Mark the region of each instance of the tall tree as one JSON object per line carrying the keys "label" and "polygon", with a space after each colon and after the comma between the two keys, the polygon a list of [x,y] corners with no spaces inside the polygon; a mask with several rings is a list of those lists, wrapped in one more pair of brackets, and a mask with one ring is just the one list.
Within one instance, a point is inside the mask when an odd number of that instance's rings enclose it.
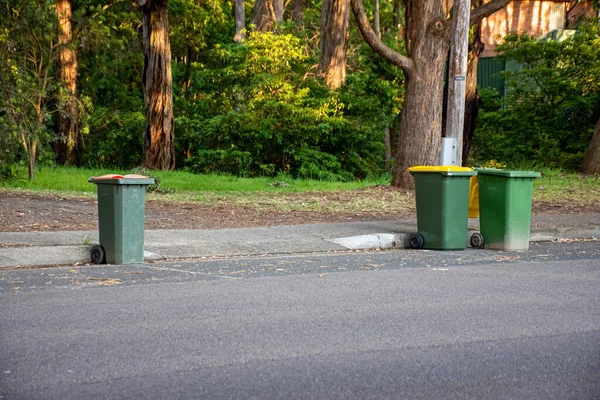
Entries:
{"label": "tall tree", "polygon": [[58,18],[59,30],[58,42],[59,48],[58,68],[59,78],[67,92],[63,97],[65,105],[63,112],[60,112],[57,117],[57,139],[54,150],[57,164],[63,164],[73,165],[77,164],[79,150],[81,143],[78,124],[78,106],[76,97],[77,87],[77,54],[73,43],[72,18],[72,7],[71,0],[57,0],[56,5],[56,13]]}
{"label": "tall tree", "polygon": [[233,40],[236,43],[241,43],[245,39],[246,35],[244,31],[245,29],[245,7],[244,0],[235,0],[235,25],[236,29],[235,34]]}
{"label": "tall tree", "polygon": [[[408,56],[404,56],[385,45],[374,32],[369,23],[361,0],[351,0],[352,8],[360,30],[367,43],[379,54],[403,70],[405,74],[405,100],[403,108],[399,136],[399,143],[395,168],[393,172],[392,185],[397,187],[412,188],[414,184],[411,175],[406,171],[411,165],[433,165],[438,162],[441,143],[442,115],[442,102],[444,70],[449,47],[450,25],[447,17],[449,13],[440,0],[405,0],[405,34]],[[483,18],[506,6],[511,0],[493,0],[471,11],[471,24],[477,23]]]}
{"label": "tall tree", "polygon": [[320,41],[320,52],[319,71],[325,78],[326,83],[330,89],[337,89],[345,82],[347,61],[347,51],[349,31],[348,27],[349,23],[349,15],[350,9],[349,0],[323,0],[321,13],[320,28],[321,26]]}
{"label": "tall tree", "polygon": [[169,170],[175,168],[173,103],[172,88],[171,59],[168,18],[168,0],[137,0],[142,14],[143,41],[144,55],[144,66],[142,77],[144,88],[146,123],[144,135],[144,159],[143,164],[146,168]]}

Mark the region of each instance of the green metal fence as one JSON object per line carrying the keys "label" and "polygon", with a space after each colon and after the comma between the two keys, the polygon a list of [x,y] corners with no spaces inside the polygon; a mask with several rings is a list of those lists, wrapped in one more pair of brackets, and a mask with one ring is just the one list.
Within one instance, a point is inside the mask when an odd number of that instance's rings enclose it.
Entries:
{"label": "green metal fence", "polygon": [[477,72],[477,83],[479,88],[492,88],[496,89],[501,97],[504,98],[506,91],[505,81],[499,77],[499,73],[507,69],[506,61],[497,57],[486,57],[479,60]]}

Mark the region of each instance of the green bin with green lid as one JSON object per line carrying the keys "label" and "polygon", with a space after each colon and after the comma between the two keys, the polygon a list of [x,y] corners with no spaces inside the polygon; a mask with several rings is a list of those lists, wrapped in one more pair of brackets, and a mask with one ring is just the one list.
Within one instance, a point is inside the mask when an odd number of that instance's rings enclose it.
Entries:
{"label": "green bin with green lid", "polygon": [[482,169],[478,171],[480,215],[480,229],[485,248],[500,250],[528,250],[529,243],[532,203],[533,180],[541,176],[540,172],[530,171],[522,171],[495,169]]}
{"label": "green bin with green lid", "polygon": [[447,250],[458,250],[466,248],[468,240],[468,215],[470,178],[476,174],[472,168],[449,166],[418,166],[407,169],[413,176],[415,183],[415,192],[417,215],[417,224],[418,234],[410,236],[410,248],[421,248]]}
{"label": "green bin with green lid", "polygon": [[89,182],[97,185],[99,235],[100,245],[92,248],[92,262],[99,264],[105,262],[111,264],[120,264],[143,263],[145,214],[145,196],[147,186],[155,183],[154,179],[139,175],[133,174],[129,175],[107,175],[89,178]]}

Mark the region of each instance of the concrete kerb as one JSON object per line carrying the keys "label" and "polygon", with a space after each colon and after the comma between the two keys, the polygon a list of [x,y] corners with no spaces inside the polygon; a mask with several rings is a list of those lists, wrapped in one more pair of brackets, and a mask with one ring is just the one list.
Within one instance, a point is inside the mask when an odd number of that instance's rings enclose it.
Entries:
{"label": "concrete kerb", "polygon": [[[409,235],[417,231],[416,220],[401,221],[378,221],[257,228],[187,231],[183,230],[146,231],[144,259],[149,262],[171,259],[194,259],[212,257],[229,257],[274,254],[294,254],[336,251],[363,250],[383,250],[408,248]],[[40,232],[22,233],[0,232],[0,268],[85,264],[90,262],[90,249],[93,244],[98,242],[97,232]],[[532,226],[530,242],[559,240],[600,238],[600,214],[576,216],[550,216],[538,217]],[[478,229],[478,224],[470,219],[469,226],[470,234]],[[575,226],[568,226],[570,220]]]}

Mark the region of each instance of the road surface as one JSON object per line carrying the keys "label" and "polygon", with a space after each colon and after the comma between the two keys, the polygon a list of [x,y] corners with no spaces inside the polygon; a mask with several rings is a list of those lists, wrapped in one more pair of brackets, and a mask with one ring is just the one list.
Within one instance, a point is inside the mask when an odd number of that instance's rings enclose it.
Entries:
{"label": "road surface", "polygon": [[577,243],[536,243],[528,253],[469,250],[454,252],[411,250],[336,253],[191,261],[127,266],[88,266],[0,271],[0,399],[371,399],[600,399],[600,241]]}

